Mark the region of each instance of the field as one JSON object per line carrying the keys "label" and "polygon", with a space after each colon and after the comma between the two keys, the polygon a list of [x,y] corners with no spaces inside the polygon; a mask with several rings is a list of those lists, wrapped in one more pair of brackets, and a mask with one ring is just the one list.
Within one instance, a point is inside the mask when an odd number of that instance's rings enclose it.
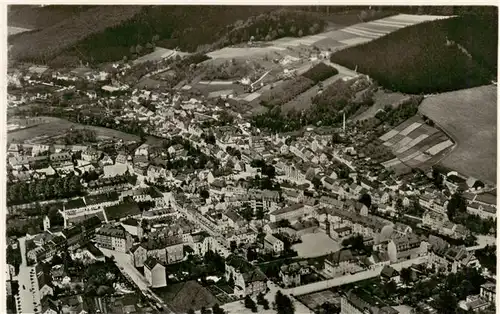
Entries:
{"label": "field", "polygon": [[446,157],[441,161],[444,166],[454,169],[459,172],[492,183],[496,183],[497,120],[497,98],[497,86],[490,85],[446,93],[426,98],[419,107],[419,111],[430,118],[454,139],[457,143],[457,147]]}
{"label": "field", "polygon": [[387,148],[388,146],[397,157],[381,164],[385,167],[391,169],[398,173],[404,173],[414,168],[428,169],[439,161],[447,154],[454,144],[444,133],[435,128],[428,125],[418,116],[413,116],[380,137],[380,139]]}
{"label": "field", "polygon": [[406,97],[404,94],[400,93],[386,92],[379,89],[374,95],[373,100],[374,98],[374,105],[373,105],[365,111],[353,118],[353,121],[360,121],[371,118],[375,117],[378,110],[382,109],[387,105],[393,106]]}
{"label": "field", "polygon": [[[496,56],[498,36],[497,26],[498,20],[495,14],[479,16],[461,16],[419,24],[399,30],[389,34],[387,30],[376,31],[367,27],[349,27],[341,31],[359,34],[360,38],[377,39],[370,42],[338,51],[331,56],[331,61],[345,66],[351,69],[358,68],[359,72],[369,75],[384,87],[391,90],[415,94],[441,92],[462,89],[487,84],[496,76]],[[411,25],[405,23],[397,17],[366,23],[374,26],[385,27]],[[420,18],[420,16],[407,16],[408,20]],[[344,42],[351,39],[346,39],[339,42]]]}
{"label": "field", "polygon": [[29,128],[17,131],[9,132],[7,138],[8,142],[15,142],[17,143],[27,141],[33,143],[41,142],[51,137],[59,135],[70,128],[87,128],[96,131],[97,136],[103,138],[119,138],[125,141],[138,141],[139,137],[138,136],[114,130],[101,127],[97,127],[77,124],[66,120],[52,117],[41,117],[44,122]]}
{"label": "field", "polygon": [[302,242],[297,244],[293,245],[293,249],[297,251],[299,257],[307,258],[320,256],[324,255],[328,253],[337,251],[340,249],[340,245],[324,233],[320,232],[316,233],[312,233],[306,234],[301,237]]}

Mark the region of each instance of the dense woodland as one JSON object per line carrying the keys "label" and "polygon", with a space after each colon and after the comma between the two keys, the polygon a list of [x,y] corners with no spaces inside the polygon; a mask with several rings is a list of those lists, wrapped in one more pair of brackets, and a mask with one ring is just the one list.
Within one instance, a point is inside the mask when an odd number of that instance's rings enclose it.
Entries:
{"label": "dense woodland", "polygon": [[498,20],[496,15],[484,14],[486,15],[468,15],[437,21],[428,22],[405,28],[371,42],[334,53],[331,58],[332,62],[338,63],[353,69],[357,66],[359,71],[369,75],[383,86],[391,90],[414,94],[440,92],[460,89],[487,84],[496,77],[497,47],[498,34],[496,27]]}
{"label": "dense woodland", "polygon": [[61,198],[68,198],[78,196],[83,194],[83,188],[80,182],[80,177],[69,175],[71,176],[50,178],[42,180],[37,180],[26,182],[9,183],[7,187],[7,205],[12,205],[21,204],[38,201],[42,201]]}
{"label": "dense woodland", "polygon": [[329,66],[322,62],[320,62],[304,73],[301,75],[303,76],[310,79],[311,80],[316,84],[327,79],[332,76],[338,74],[338,70],[336,68]]}

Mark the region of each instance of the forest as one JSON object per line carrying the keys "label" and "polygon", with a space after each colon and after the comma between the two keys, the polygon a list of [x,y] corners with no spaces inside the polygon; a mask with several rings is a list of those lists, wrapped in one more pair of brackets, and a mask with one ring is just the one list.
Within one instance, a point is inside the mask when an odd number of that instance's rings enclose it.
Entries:
{"label": "forest", "polygon": [[368,43],[349,48],[335,53],[331,57],[331,61],[353,69],[358,67],[358,71],[369,75],[384,87],[391,90],[414,94],[442,92],[466,88],[487,84],[496,77],[498,32],[496,27],[498,20],[497,15],[486,14],[482,15],[466,15],[442,20],[427,22],[401,29],[395,32]]}

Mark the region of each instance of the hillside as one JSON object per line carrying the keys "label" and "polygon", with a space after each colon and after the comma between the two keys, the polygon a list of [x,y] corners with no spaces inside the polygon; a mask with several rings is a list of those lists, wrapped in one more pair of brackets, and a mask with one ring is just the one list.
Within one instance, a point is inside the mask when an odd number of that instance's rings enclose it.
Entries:
{"label": "hillside", "polygon": [[387,89],[408,93],[430,93],[448,91],[472,87],[487,84],[496,77],[498,32],[497,31],[498,19],[496,15],[485,14],[460,16],[448,19],[428,22],[405,28],[368,43],[340,51],[332,55],[331,61],[353,69],[357,66],[359,72],[369,75]]}
{"label": "hillside", "polygon": [[104,31],[106,28],[118,25],[131,18],[141,10],[141,6],[100,6],[91,8],[82,11],[77,14],[69,14],[69,17],[57,23],[36,31],[18,34],[10,37],[9,42],[12,46],[9,52],[9,59],[47,63],[51,58],[59,53],[64,49],[69,47],[82,40],[91,34]]}

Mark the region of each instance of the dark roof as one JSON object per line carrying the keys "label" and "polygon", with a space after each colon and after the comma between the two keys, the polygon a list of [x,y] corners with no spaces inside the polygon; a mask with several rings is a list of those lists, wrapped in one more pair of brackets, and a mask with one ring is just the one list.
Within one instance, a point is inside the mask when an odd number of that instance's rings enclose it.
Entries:
{"label": "dark roof", "polygon": [[162,265],[160,266],[165,266],[155,258],[154,257],[150,257],[144,262],[144,266],[151,270],[152,269],[158,264]]}
{"label": "dark roof", "polygon": [[65,229],[62,232],[64,236],[68,239],[81,234],[82,233],[82,229],[81,226],[72,226],[72,227]]}
{"label": "dark roof", "polygon": [[102,221],[101,220],[98,216],[93,216],[83,221],[80,225],[82,225],[86,230],[93,229],[94,229],[101,225]]}
{"label": "dark roof", "polygon": [[125,217],[139,215],[141,212],[137,203],[133,202],[126,202],[120,204],[108,207],[105,208],[106,216],[109,220],[118,220]]}
{"label": "dark roof", "polygon": [[478,194],[476,198],[475,199],[476,202],[480,202],[482,203],[496,205],[496,197],[494,194],[488,193],[484,193],[482,194]]}
{"label": "dark roof", "polygon": [[104,256],[102,252],[92,243],[88,243],[84,248],[88,250],[90,253],[96,257],[99,257]]}
{"label": "dark roof", "polygon": [[83,198],[79,198],[72,200],[68,201],[65,205],[65,209],[67,210],[72,209],[82,208],[86,206],[83,200]]}
{"label": "dark roof", "polygon": [[93,195],[85,196],[85,203],[88,205],[93,205],[102,203],[110,201],[117,201],[118,199],[118,195],[115,191],[110,193]]}
{"label": "dark roof", "polygon": [[122,226],[118,226],[104,225],[104,226],[100,228],[97,232],[97,234],[108,236],[116,238],[126,239],[127,232],[126,231]]}
{"label": "dark roof", "polygon": [[337,265],[342,262],[348,261],[352,261],[355,259],[352,253],[349,249],[345,250],[340,250],[329,255],[326,259],[327,260],[332,263],[332,264]]}
{"label": "dark roof", "polygon": [[388,265],[385,265],[381,272],[381,276],[384,277],[391,278],[395,277],[399,275],[399,272],[395,269]]}
{"label": "dark roof", "polygon": [[46,273],[43,268],[41,263],[40,265],[40,263],[36,265],[35,270],[36,275],[38,280],[38,285],[39,289],[43,288],[46,284],[47,285],[51,284],[52,280],[50,274]]}
{"label": "dark roof", "polygon": [[134,218],[130,217],[120,222],[123,224],[133,226],[137,226],[138,224],[138,220]]}

